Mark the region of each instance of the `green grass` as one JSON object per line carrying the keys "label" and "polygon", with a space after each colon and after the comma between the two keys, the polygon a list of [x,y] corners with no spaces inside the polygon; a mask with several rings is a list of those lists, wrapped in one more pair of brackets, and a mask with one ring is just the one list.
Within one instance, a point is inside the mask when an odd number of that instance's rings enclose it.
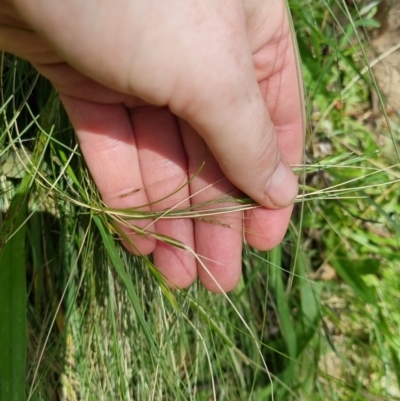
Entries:
{"label": "green grass", "polygon": [[[104,207],[86,169],[66,117],[52,88],[29,65],[6,54],[1,57],[0,188],[0,400],[200,400],[373,400],[400,399],[400,312],[397,306],[400,295],[400,220],[398,146],[400,135],[398,117],[383,115],[372,121],[361,118],[370,108],[370,92],[378,90],[367,64],[365,34],[377,24],[365,1],[351,7],[347,1],[290,1],[300,49],[307,96],[308,134],[305,156],[306,166],[297,169],[302,179],[301,192],[285,242],[271,252],[257,252],[246,246],[243,255],[243,278],[234,292],[213,296],[196,283],[186,291],[169,291],[149,258],[129,256],[117,241],[115,220],[128,218],[128,211],[117,213]],[[383,128],[388,145],[382,148],[377,145],[374,123]],[[179,212],[205,219],[199,210],[167,211],[170,216]],[[237,208],[254,207],[250,199],[241,199]],[[163,236],[162,240],[181,246],[177,241]]]}

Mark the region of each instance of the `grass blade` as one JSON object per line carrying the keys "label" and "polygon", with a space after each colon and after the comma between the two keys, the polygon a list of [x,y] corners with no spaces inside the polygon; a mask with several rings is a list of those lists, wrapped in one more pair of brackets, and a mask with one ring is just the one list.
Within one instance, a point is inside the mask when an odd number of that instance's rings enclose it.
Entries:
{"label": "grass blade", "polygon": [[26,208],[27,198],[25,192],[18,192],[13,198],[3,228],[5,235],[1,240],[0,249],[0,365],[0,400],[9,401],[25,401],[26,346],[26,276],[25,272],[26,256],[25,244],[26,228],[24,221],[26,217]]}
{"label": "grass blade", "polygon": [[151,351],[150,355],[154,356],[158,354],[157,349],[156,342],[152,334],[146,321],[141,306],[140,308],[139,298],[133,285],[132,281],[129,276],[124,267],[115,245],[114,240],[109,232],[107,232],[101,220],[98,216],[93,216],[93,219],[99,231],[108,254],[118,275],[124,284],[137,317]]}
{"label": "grass blade", "polygon": [[270,252],[271,274],[271,283],[276,299],[277,316],[278,316],[281,331],[287,347],[288,355],[291,358],[285,371],[285,377],[284,381],[287,383],[291,383],[293,379],[294,369],[295,367],[292,361],[296,359],[297,353],[297,338],[294,326],[292,322],[290,307],[285,290],[284,282],[282,277],[280,268],[282,264],[282,249],[280,245]]}

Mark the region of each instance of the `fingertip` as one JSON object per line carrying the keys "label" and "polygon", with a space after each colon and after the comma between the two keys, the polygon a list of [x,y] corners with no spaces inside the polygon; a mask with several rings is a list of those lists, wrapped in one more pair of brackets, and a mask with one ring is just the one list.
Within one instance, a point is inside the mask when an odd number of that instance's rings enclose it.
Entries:
{"label": "fingertip", "polygon": [[124,247],[131,253],[137,256],[145,256],[153,253],[156,248],[156,239],[151,236],[151,234],[144,236],[137,233],[130,228],[120,227],[123,232],[121,236]]}
{"label": "fingertip", "polygon": [[246,212],[245,223],[245,234],[248,245],[260,251],[267,251],[272,249],[279,245],[283,240],[287,231],[293,209],[293,204],[283,209],[274,209],[260,208],[252,210]]}
{"label": "fingertip", "polygon": [[216,224],[199,221],[195,221],[197,271],[201,284],[208,290],[214,293],[228,292],[235,288],[240,279],[242,270],[242,232],[235,229],[237,218],[242,225],[242,213],[231,213],[230,218],[223,215],[218,217],[232,227],[223,227]]}
{"label": "fingertip", "polygon": [[266,199],[265,206],[270,207],[272,202],[272,206],[278,208],[284,208],[292,204],[296,198],[298,193],[298,181],[292,170],[288,164],[282,160],[281,160],[275,170],[267,181],[265,188]]}
{"label": "fingertip", "polygon": [[197,276],[196,263],[195,259],[192,254],[185,250],[177,248],[171,245],[158,241],[156,248],[153,254],[153,261],[158,270],[164,278],[169,288],[174,289],[184,289],[190,286],[195,280]]}
{"label": "fingertip", "polygon": [[236,276],[233,280],[225,281],[220,284],[213,281],[205,281],[201,280],[202,285],[209,291],[215,294],[227,293],[235,289],[239,281],[241,276],[237,277]]}

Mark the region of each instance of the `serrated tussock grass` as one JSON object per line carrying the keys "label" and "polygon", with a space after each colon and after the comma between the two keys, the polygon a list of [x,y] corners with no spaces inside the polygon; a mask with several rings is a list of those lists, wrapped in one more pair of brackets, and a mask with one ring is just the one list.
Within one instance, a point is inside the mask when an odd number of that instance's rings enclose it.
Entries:
{"label": "serrated tussock grass", "polygon": [[[119,243],[129,240],[119,228],[127,225],[140,236],[147,234],[199,256],[176,239],[154,233],[151,226],[139,229],[134,220],[189,218],[220,225],[227,230],[243,230],[242,222],[221,223],[219,215],[260,207],[249,198],[226,194],[211,201],[182,208],[178,188],[169,195],[177,199],[174,207],[155,212],[143,211],[145,205],[134,209],[116,210],[105,207],[92,181],[64,113],[53,90],[30,66],[5,54],[1,59],[0,203],[1,233],[0,269],[9,281],[1,280],[1,344],[12,344],[2,348],[3,395],[34,400],[111,400],[212,400],[298,400],[399,399],[399,339],[400,317],[397,306],[399,294],[399,161],[395,151],[399,138],[398,120],[386,114],[372,122],[361,117],[369,110],[369,92],[377,89],[363,48],[368,31],[373,25],[375,8],[364,1],[354,3],[338,1],[305,2],[294,0],[291,4],[303,64],[310,135],[307,140],[304,165],[293,167],[300,180],[300,190],[290,228],[281,246],[270,252],[256,252],[246,245],[243,252],[243,276],[235,292],[213,296],[196,284],[188,289],[171,291],[149,256],[130,256]],[[374,124],[390,139],[391,147],[378,145]],[[138,188],[121,196],[132,197],[149,188]],[[202,169],[186,173],[194,178]]]}

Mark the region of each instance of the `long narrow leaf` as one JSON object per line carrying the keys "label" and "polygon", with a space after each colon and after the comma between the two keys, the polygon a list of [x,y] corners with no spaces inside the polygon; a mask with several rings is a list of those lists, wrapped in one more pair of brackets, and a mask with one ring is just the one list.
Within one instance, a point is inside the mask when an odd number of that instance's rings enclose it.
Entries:
{"label": "long narrow leaf", "polygon": [[1,239],[0,252],[0,377],[0,401],[25,401],[26,342],[26,280],[25,267],[26,259],[25,242],[26,228],[23,223],[26,217],[26,194],[19,192],[13,197],[8,214],[4,223],[3,230],[5,234]]}
{"label": "long narrow leaf", "polygon": [[104,245],[116,271],[125,286],[128,293],[129,297],[145,336],[151,350],[151,355],[157,355],[157,349],[156,342],[145,319],[136,291],[133,285],[132,281],[124,267],[115,245],[114,241],[110,233],[106,231],[99,216],[93,216],[93,219],[101,235]]}

